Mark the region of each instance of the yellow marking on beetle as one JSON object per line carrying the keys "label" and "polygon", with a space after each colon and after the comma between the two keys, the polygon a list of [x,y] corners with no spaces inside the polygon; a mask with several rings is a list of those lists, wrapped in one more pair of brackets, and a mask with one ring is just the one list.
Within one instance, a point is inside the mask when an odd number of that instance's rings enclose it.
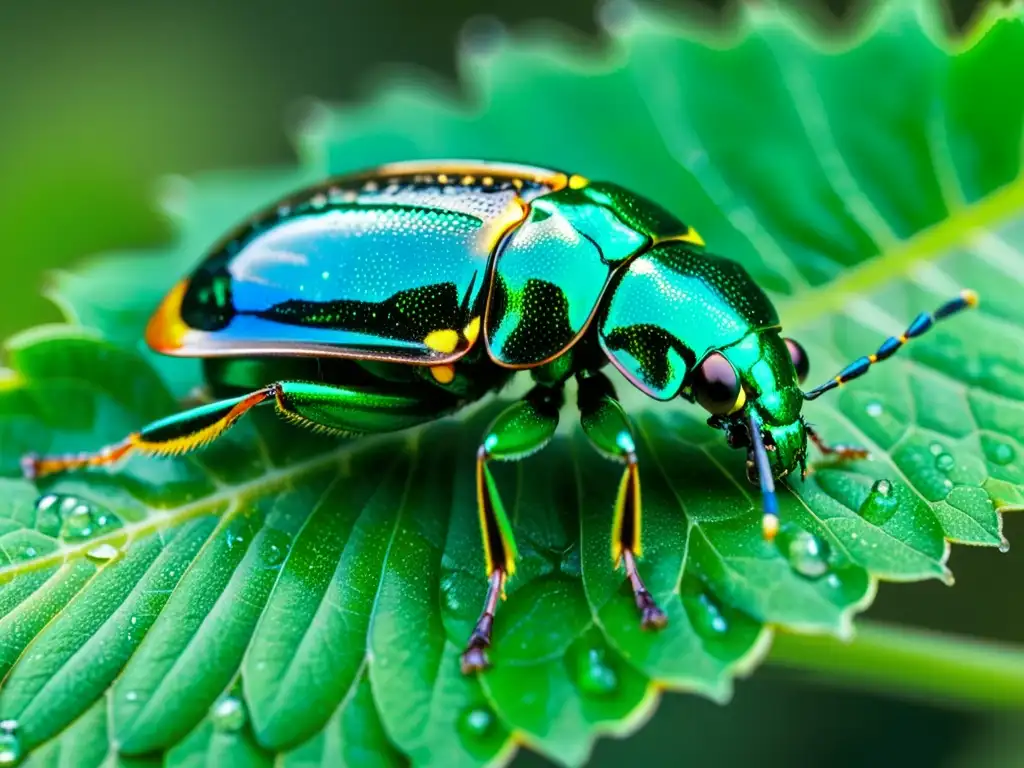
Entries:
{"label": "yellow marking on beetle", "polygon": [[978,295],[975,291],[968,289],[961,291],[961,299],[970,307],[976,307],[980,301]]}
{"label": "yellow marking on beetle", "polygon": [[729,412],[730,414],[738,411],[743,408],[746,403],[747,398],[744,387],[740,387],[739,393],[735,402],[732,408]]}
{"label": "yellow marking on beetle", "polygon": [[440,181],[440,176],[446,176],[451,184],[456,179],[468,176],[477,177],[488,176],[500,181],[510,181],[516,189],[521,189],[527,181],[546,186],[557,192],[568,184],[568,178],[565,173],[535,166],[461,159],[436,159],[434,160],[408,161],[387,164],[350,177],[354,179],[366,178],[377,179],[384,177],[406,177],[422,174],[436,175]]}
{"label": "yellow marking on beetle", "polygon": [[589,185],[589,179],[581,175],[575,174],[568,178],[568,187],[571,189],[581,189]]}
{"label": "yellow marking on beetle", "polygon": [[626,467],[621,478],[614,507],[611,544],[611,554],[613,567],[617,568],[621,562],[623,550],[622,541],[622,530],[624,526],[627,506],[633,517],[631,524],[636,539],[631,542],[633,554],[638,558],[642,556],[642,545],[640,535],[642,524],[641,516],[642,512],[640,488],[637,463],[629,462]]}
{"label": "yellow marking on beetle", "polygon": [[873,364],[879,361],[876,354],[869,354],[868,357],[869,361]]}
{"label": "yellow marking on beetle", "polygon": [[476,235],[477,253],[486,258],[492,253],[507,232],[526,218],[528,207],[518,196],[512,198],[506,207],[496,216],[485,223]]}
{"label": "yellow marking on beetle", "polygon": [[465,186],[470,186],[475,184],[475,177],[471,175],[464,175],[461,180],[461,184]]}
{"label": "yellow marking on beetle", "polygon": [[843,386],[844,382],[843,378],[841,376],[837,376],[833,378],[835,379],[834,380],[839,387]]}
{"label": "yellow marking on beetle", "polygon": [[430,367],[430,371],[436,381],[442,384],[449,384],[455,379],[455,370],[453,365],[436,365]]}
{"label": "yellow marking on beetle", "polygon": [[694,228],[690,227],[686,233],[679,239],[685,242],[689,242],[701,246],[705,246],[705,241]]}
{"label": "yellow marking on beetle", "polygon": [[442,173],[437,175],[437,182],[440,184],[445,185],[449,183],[449,178],[447,174]]}
{"label": "yellow marking on beetle", "polygon": [[478,316],[470,320],[464,329],[463,333],[470,347],[474,345],[479,335],[481,324],[481,318]]}
{"label": "yellow marking on beetle", "polygon": [[155,351],[164,353],[180,349],[184,340],[190,329],[181,318],[181,307],[183,299],[190,282],[186,279],[176,284],[163,300],[147,325],[145,336],[146,343]]}
{"label": "yellow marking on beetle", "polygon": [[423,342],[425,346],[434,351],[444,354],[449,354],[454,352],[458,345],[459,340],[459,336],[457,331],[450,329],[441,329],[430,332],[424,339]]}
{"label": "yellow marking on beetle", "polygon": [[489,187],[494,185],[494,181],[493,177],[489,176],[484,176],[481,181],[483,186]]}
{"label": "yellow marking on beetle", "polygon": [[908,340],[908,338],[905,334],[901,334],[899,338],[899,340],[901,344],[905,344]]}

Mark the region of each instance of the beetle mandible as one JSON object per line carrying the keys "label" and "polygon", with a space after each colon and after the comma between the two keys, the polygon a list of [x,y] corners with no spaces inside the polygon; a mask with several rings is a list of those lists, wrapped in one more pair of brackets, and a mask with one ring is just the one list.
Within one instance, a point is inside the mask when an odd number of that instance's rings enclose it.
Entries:
{"label": "beetle mandible", "polygon": [[968,290],[931,313],[920,313],[906,330],[811,391],[800,391],[809,362],[801,345],[782,336],[780,321],[771,302],[739,263],[709,253],[697,232],[654,203],[614,184],[547,169],[506,163],[444,160],[398,163],[338,178],[296,193],[256,214],[217,243],[192,274],[173,286],[150,320],[145,341],[160,354],[203,358],[210,392],[235,394],[154,422],[96,453],[24,458],[28,477],[112,463],[132,452],[171,456],[206,445],[253,407],[269,404],[296,423],[340,433],[377,433],[405,429],[449,414],[506,384],[517,370],[529,369],[536,383],[531,392],[499,413],[480,443],[476,458],[477,499],[488,585],[485,605],[461,659],[464,673],[485,668],[496,607],[516,564],[515,539],[487,462],[520,459],[544,447],[556,433],[565,382],[575,377],[582,429],[598,452],[625,465],[612,516],[611,557],[630,582],[643,628],[658,629],[667,622],[636,570],[641,551],[640,481],[633,429],[603,368],[610,362],[634,386],[657,401],[683,397],[709,411],[708,424],[725,431],[730,446],[747,449],[748,474],[761,487],[764,535],[772,539],[779,527],[774,481],[806,466],[808,438],[827,454],[849,459],[867,455],[856,448],[826,445],[801,416],[802,404],[863,374],[940,320],[978,302]]}

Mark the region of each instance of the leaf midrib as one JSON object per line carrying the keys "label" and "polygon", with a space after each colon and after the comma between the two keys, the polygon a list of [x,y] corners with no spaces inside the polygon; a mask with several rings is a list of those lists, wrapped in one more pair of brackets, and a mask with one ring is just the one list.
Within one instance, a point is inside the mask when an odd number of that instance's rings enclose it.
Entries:
{"label": "leaf midrib", "polygon": [[917,264],[934,260],[950,253],[953,247],[966,244],[982,233],[987,232],[1021,214],[1024,209],[1024,175],[969,205],[953,208],[946,218],[904,240],[896,242],[893,246],[847,270],[839,277],[820,286],[799,292],[796,298],[782,301],[778,312],[788,328],[807,325],[825,316],[840,313],[848,302],[858,295],[869,293],[896,277],[905,275]]}
{"label": "leaf midrib", "polygon": [[228,514],[246,499],[285,485],[293,480],[315,472],[334,463],[339,463],[354,446],[347,443],[309,459],[260,473],[241,483],[224,485],[205,497],[185,505],[163,509],[146,508],[151,512],[145,519],[116,529],[108,534],[83,541],[72,546],[63,545],[45,556],[0,568],[0,580],[10,579],[31,571],[65,563],[76,557],[85,557],[89,551],[104,543],[109,543],[122,549],[138,539],[175,524],[224,508],[221,513]]}

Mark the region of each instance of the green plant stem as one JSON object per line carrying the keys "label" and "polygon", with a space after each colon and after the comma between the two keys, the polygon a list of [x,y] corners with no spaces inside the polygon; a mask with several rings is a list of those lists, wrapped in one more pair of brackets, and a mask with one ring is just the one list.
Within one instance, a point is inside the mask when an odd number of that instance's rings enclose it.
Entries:
{"label": "green plant stem", "polygon": [[960,708],[980,708],[1024,709],[1024,648],[970,638],[872,622],[860,622],[854,640],[842,641],[832,637],[778,633],[768,660],[778,666],[815,673],[816,678],[897,696]]}

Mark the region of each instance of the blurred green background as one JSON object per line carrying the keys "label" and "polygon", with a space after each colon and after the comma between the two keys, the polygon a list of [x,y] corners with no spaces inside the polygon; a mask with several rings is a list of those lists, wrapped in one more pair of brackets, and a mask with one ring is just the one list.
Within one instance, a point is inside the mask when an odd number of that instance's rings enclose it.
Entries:
{"label": "blurred green background", "polygon": [[[32,324],[60,320],[56,309],[40,296],[48,272],[109,249],[160,244],[170,236],[170,227],[152,206],[162,176],[203,170],[288,164],[295,158],[289,135],[309,98],[343,101],[358,98],[377,71],[397,64],[423,66],[454,80],[456,47],[466,20],[486,14],[514,29],[541,18],[573,27],[599,42],[592,0],[485,2],[478,0],[312,0],[231,2],[130,0],[44,0],[6,5],[0,16],[0,259],[4,268],[0,302],[0,332],[4,337]],[[708,765],[863,765],[1024,766],[1024,720],[1018,714],[964,713],[926,702],[909,703],[817,685],[775,669],[762,669],[752,680],[739,683],[734,703],[725,709],[692,697],[669,695],[651,725],[629,740],[601,742],[593,764]],[[872,617],[1024,644],[1024,617],[1014,596],[1024,582],[1024,521],[1010,518],[1006,533],[1015,546],[1010,555],[959,548],[951,556],[959,584],[952,590],[936,583],[882,587]],[[799,4],[821,25],[851,23],[866,3],[818,1]],[[674,0],[673,4],[718,24],[735,9],[720,0]],[[978,0],[962,0],[949,6],[951,27],[964,27],[977,11]],[[516,764],[538,765],[541,759],[522,755]]]}

